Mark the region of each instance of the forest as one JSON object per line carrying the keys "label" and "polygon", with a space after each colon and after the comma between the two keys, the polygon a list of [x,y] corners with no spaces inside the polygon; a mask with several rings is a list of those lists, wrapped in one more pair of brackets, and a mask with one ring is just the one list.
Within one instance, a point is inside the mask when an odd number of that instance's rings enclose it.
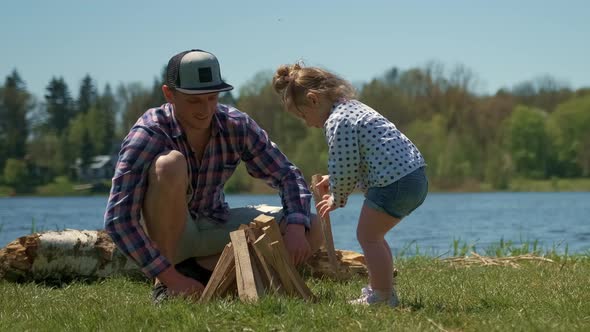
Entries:
{"label": "forest", "polygon": [[[517,181],[545,181],[552,183],[568,178],[574,183],[590,183],[590,88],[573,89],[549,75],[536,77],[490,94],[477,93],[478,76],[463,64],[448,68],[443,64],[434,61],[419,67],[404,70],[394,67],[380,75],[361,83],[353,82],[358,92],[358,99],[387,117],[417,145],[427,161],[427,170],[432,190],[447,191],[483,191],[512,190]],[[80,177],[76,170],[90,166],[97,156],[116,156],[122,139],[141,114],[148,109],[165,103],[161,90],[163,72],[155,76],[152,86],[133,83],[98,86],[90,74],[86,75],[77,87],[69,87],[62,76],[54,76],[47,84],[43,96],[35,96],[27,90],[26,81],[15,68],[0,85],[0,196],[89,193],[75,188],[89,181]],[[253,118],[308,179],[315,173],[325,173],[327,169],[327,150],[323,130],[305,127],[302,121],[286,113],[271,85],[272,70],[257,72],[241,89],[220,95],[220,102],[233,105]],[[227,192],[265,192],[264,186],[251,178],[241,166],[226,187]],[[94,181],[98,191],[108,192],[110,175]]]}

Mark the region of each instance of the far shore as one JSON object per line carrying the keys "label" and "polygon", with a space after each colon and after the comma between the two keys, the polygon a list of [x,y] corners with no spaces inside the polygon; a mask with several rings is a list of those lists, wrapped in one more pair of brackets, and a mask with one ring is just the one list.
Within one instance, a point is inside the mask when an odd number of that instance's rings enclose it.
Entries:
{"label": "far shore", "polygon": [[[590,192],[590,178],[555,179],[538,180],[526,179],[513,179],[507,184],[505,188],[494,188],[491,184],[471,180],[442,183],[431,182],[429,185],[429,192],[434,193],[478,193],[501,192]],[[109,194],[109,187],[102,184],[98,190],[84,184],[78,183],[69,183],[54,186],[50,185],[42,187],[38,187],[34,192],[24,192],[18,193],[13,188],[5,186],[0,186],[0,198],[13,197],[50,197],[73,196],[100,196]],[[253,180],[247,190],[226,190],[226,194],[239,194],[260,195],[273,194],[277,191],[268,187],[263,181]]]}

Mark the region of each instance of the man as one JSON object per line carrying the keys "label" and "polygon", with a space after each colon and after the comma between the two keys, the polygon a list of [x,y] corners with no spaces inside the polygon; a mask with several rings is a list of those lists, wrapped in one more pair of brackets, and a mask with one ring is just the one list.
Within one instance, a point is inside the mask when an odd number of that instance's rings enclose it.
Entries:
{"label": "man", "polygon": [[[224,198],[223,186],[242,160],[252,176],[265,180],[272,186],[279,189],[283,207],[282,211],[274,211],[283,232],[285,244],[295,265],[302,262],[321,246],[321,231],[315,217],[310,214],[310,194],[301,172],[294,166],[251,118],[234,108],[218,103],[218,93],[234,88],[222,80],[218,61],[213,54],[200,50],[189,50],[173,56],[168,63],[166,81],[162,88],[167,104],[147,110],[131,129],[122,144],[105,215],[105,228],[121,251],[132,258],[147,276],[156,278],[153,296],[155,302],[172,295],[196,297],[202,292],[221,252],[229,240],[229,233],[243,223],[248,223],[261,212],[253,207],[230,209]],[[186,262],[194,262],[194,256],[199,264],[187,269]],[[206,270],[205,276],[195,269]]]}

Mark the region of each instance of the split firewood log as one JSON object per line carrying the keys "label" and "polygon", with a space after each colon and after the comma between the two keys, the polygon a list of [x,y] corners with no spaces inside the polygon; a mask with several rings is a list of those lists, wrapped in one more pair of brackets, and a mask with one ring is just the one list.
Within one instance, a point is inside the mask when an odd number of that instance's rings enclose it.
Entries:
{"label": "split firewood log", "polygon": [[326,249],[322,249],[317,252],[308,260],[304,266],[304,269],[308,269],[312,276],[320,278],[325,277],[339,280],[343,280],[358,276],[364,277],[368,276],[368,271],[366,266],[365,259],[363,255],[354,251],[335,249],[336,259],[338,266],[338,271],[334,272],[333,266],[330,261],[328,252]]}

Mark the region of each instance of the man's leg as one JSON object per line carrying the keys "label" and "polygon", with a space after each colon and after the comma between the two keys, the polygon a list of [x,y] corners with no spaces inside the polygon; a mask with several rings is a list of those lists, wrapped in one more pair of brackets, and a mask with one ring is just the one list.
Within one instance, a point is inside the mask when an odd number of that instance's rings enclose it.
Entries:
{"label": "man's leg", "polygon": [[175,263],[177,245],[185,226],[187,217],[186,190],[188,183],[186,160],[180,152],[173,150],[161,154],[156,157],[149,170],[148,187],[144,200],[142,211],[149,237],[156,243],[161,252],[171,263]]}
{"label": "man's leg", "polygon": [[200,266],[210,271],[213,271],[221,255],[221,253],[213,255],[204,257],[195,257],[195,259]]}

